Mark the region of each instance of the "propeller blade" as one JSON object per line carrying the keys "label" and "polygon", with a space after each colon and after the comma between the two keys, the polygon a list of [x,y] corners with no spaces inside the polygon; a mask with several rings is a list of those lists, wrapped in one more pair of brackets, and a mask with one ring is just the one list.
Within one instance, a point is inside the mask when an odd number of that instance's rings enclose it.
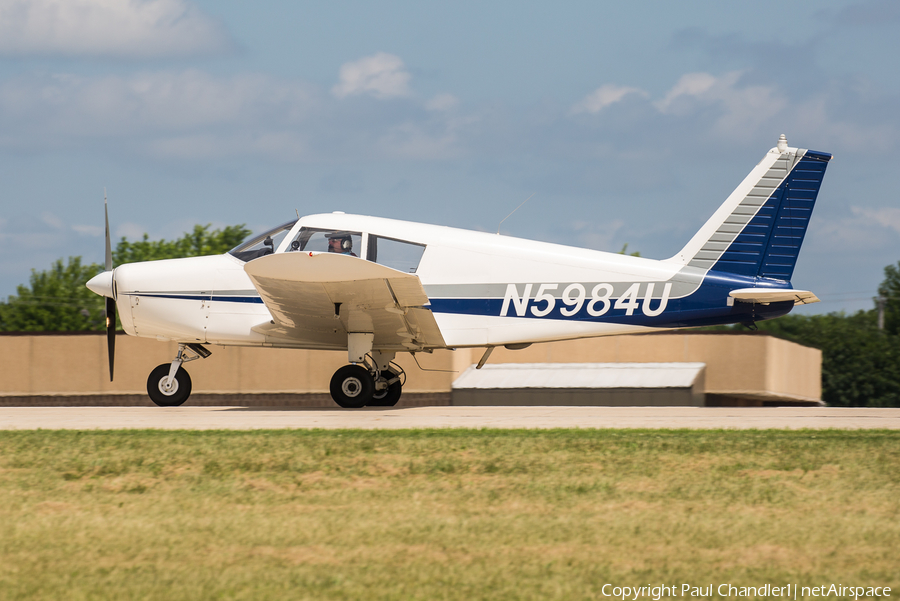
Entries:
{"label": "propeller blade", "polygon": [[[116,308],[115,299],[106,297],[106,316],[107,336],[108,358],[110,377],[112,383],[114,376],[115,344],[116,328]],[[109,226],[107,197],[105,187],[104,190],[105,233],[105,267],[106,271],[112,271],[113,267],[112,263],[111,240]],[[114,279],[110,287],[114,291],[115,289]]]}
{"label": "propeller blade", "polygon": [[106,311],[107,333],[108,359],[110,377],[110,381],[113,382],[115,353],[116,325],[116,309],[115,300],[111,298],[106,298]]}
{"label": "propeller blade", "polygon": [[112,271],[112,262],[111,243],[109,225],[106,190],[104,187],[104,199],[105,221],[105,238],[106,242],[105,255],[105,267],[106,271]]}

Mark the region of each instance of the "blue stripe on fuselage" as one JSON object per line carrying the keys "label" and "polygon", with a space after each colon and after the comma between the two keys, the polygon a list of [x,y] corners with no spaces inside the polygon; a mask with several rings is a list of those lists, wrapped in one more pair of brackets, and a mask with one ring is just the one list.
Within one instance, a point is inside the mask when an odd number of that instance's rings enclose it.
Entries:
{"label": "blue stripe on fuselage", "polygon": [[[546,301],[529,298],[524,315],[519,317],[511,303],[505,316],[526,319],[550,319],[572,321],[599,322],[656,327],[683,327],[726,324],[774,318],[788,313],[793,306],[793,300],[765,305],[737,302],[728,307],[729,291],[741,288],[764,288],[791,289],[787,282],[717,273],[710,271],[698,289],[686,297],[669,299],[665,310],[658,316],[647,316],[642,312],[643,298],[636,298],[640,305],[628,316],[627,309],[614,307],[617,298],[611,299],[609,310],[599,317],[588,314],[587,301],[575,315],[565,316],[560,312],[565,309],[570,311],[571,307],[556,300],[554,308],[546,315],[537,318],[532,312],[532,307],[539,311],[546,308]],[[503,298],[430,298],[430,309],[435,313],[444,313],[489,316],[500,316],[504,302]],[[660,299],[654,297],[648,306],[651,311],[659,307]]]}
{"label": "blue stripe on fuselage", "polygon": [[205,295],[191,294],[179,294],[171,293],[161,294],[133,292],[135,293],[121,293],[125,295],[154,298],[208,301],[244,303],[263,304],[261,297],[257,296],[220,296],[204,294]]}

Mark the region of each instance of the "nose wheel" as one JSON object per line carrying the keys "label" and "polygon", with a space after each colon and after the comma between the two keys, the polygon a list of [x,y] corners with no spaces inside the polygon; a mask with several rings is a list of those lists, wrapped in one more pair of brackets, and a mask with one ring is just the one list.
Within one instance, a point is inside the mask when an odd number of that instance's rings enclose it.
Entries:
{"label": "nose wheel", "polygon": [[171,364],[161,364],[152,371],[147,381],[147,391],[152,401],[157,405],[163,407],[181,406],[191,394],[192,384],[190,376],[186,370],[179,366],[173,378],[169,378]]}

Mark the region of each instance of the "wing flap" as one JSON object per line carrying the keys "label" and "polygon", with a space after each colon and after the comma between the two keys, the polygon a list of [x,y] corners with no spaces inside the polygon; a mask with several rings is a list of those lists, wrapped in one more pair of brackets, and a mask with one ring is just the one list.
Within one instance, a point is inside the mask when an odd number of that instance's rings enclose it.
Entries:
{"label": "wing flap", "polygon": [[736,300],[743,302],[749,302],[763,304],[778,302],[793,301],[795,305],[816,303],[820,301],[815,294],[809,291],[802,290],[784,289],[747,288],[743,289],[732,290],[729,295]]}
{"label": "wing flap", "polygon": [[345,348],[347,332],[371,332],[375,334],[374,346],[381,349],[414,350],[423,348],[444,346],[443,338],[430,310],[424,307],[429,301],[417,276],[347,255],[296,252],[269,255],[247,263],[244,268],[273,317],[274,323],[260,326],[259,332],[269,336],[305,343]]}

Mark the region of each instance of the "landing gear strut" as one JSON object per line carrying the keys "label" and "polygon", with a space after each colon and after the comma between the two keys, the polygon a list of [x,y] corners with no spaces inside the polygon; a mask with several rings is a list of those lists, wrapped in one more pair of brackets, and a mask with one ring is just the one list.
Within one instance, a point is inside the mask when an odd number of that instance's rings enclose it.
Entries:
{"label": "landing gear strut", "polygon": [[[170,364],[162,364],[158,366],[151,372],[147,382],[148,395],[155,404],[162,407],[180,406],[188,399],[192,390],[192,383],[188,372],[181,367],[183,363],[210,356],[211,352],[201,345],[193,344],[179,344],[177,356]],[[185,352],[190,350],[193,354],[189,355]]]}
{"label": "landing gear strut", "polygon": [[381,390],[377,390],[373,395],[372,401],[368,403],[368,406],[388,407],[396,405],[402,393],[402,378],[405,374],[400,370],[396,372],[394,366],[390,366],[387,370],[380,372],[378,381],[376,381],[376,387],[380,381],[385,387]]}
{"label": "landing gear strut", "polygon": [[401,368],[392,362],[396,353],[390,352],[372,351],[361,357],[357,355],[358,362],[343,367],[337,370],[331,380],[330,391],[333,399],[341,408],[386,407],[396,405],[402,393],[402,386],[405,380],[405,374]]}

